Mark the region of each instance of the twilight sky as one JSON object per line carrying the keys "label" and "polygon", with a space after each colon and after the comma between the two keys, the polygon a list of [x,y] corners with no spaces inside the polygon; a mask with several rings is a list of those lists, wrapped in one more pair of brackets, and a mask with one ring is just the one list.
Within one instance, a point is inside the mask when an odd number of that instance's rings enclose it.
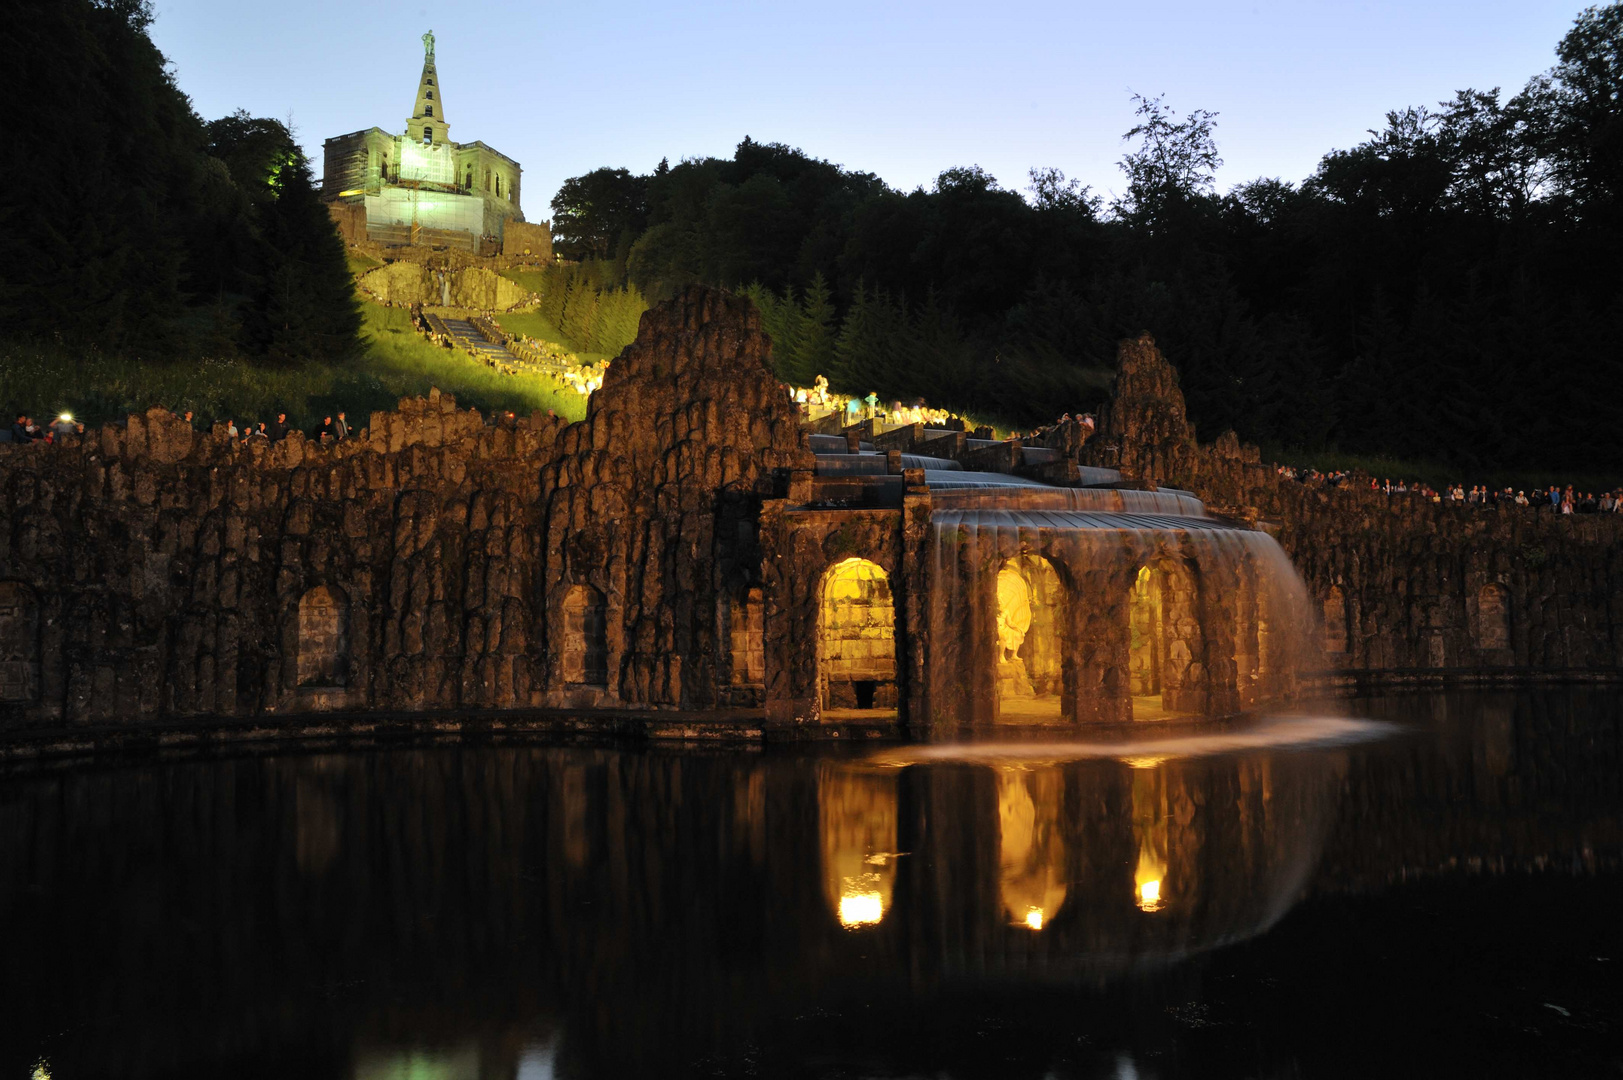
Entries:
{"label": "twilight sky", "polygon": [[832,0],[796,4],[716,0],[685,4],[639,0],[563,5],[507,0],[460,0],[455,4],[369,0],[155,0],[154,40],[176,67],[179,84],[206,119],[240,108],[292,121],[319,174],[323,139],[372,126],[399,132],[412,109],[422,58],[421,33],[432,28],[451,139],[483,141],[522,163],[525,217],[548,219],[550,199],[563,179],[605,165],[648,171],[663,157],[728,156],[741,137],[783,142],[907,189],[928,184],[946,167],[979,163],[1008,188],[1024,189],[1030,166],[1056,166],[1100,191],[1120,190],[1121,134],[1133,125],[1131,93],[1160,94],[1180,113],[1200,107],[1217,111],[1223,187],[1265,175],[1300,181],[1328,149],[1352,146],[1393,107],[1435,103],[1464,87],[1516,89],[1554,63],[1554,47],[1585,4],[1571,0],[1343,0],[1312,3],[1275,0],[1183,0],[1100,3],[1035,0],[1019,5]]}

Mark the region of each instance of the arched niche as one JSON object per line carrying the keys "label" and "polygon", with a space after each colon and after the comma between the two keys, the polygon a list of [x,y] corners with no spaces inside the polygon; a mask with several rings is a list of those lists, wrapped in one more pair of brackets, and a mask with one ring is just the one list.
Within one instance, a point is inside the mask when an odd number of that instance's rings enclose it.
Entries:
{"label": "arched niche", "polygon": [[1026,553],[1006,561],[999,569],[997,580],[997,689],[1000,720],[1057,719],[1062,715],[1064,639],[1064,591],[1060,576],[1046,558]]}
{"label": "arched niche", "polygon": [[[1144,563],[1134,575],[1129,596],[1129,622],[1128,677],[1134,719],[1153,719],[1169,714],[1199,713],[1206,708],[1209,674],[1205,662],[1205,645],[1199,584],[1193,565],[1179,559],[1164,557]],[[1266,652],[1266,642],[1259,628],[1259,652]]]}
{"label": "arched niche", "polygon": [[40,692],[39,636],[39,609],[36,596],[30,587],[21,582],[0,582],[0,702],[29,702],[37,699]]}
{"label": "arched niche", "polygon": [[818,627],[819,682],[824,709],[893,709],[897,703],[895,628],[895,607],[887,574],[879,565],[865,559],[849,558],[833,565],[825,572],[820,592]]}
{"label": "arched niche", "polygon": [[1478,593],[1478,648],[1484,650],[1504,650],[1511,648],[1510,617],[1510,597],[1508,589],[1500,583],[1490,583],[1482,586]]}
{"label": "arched niche", "polygon": [[1163,675],[1166,660],[1164,587],[1165,573],[1156,566],[1146,565],[1138,570],[1133,581],[1129,603],[1129,683],[1136,719],[1162,711]]}
{"label": "arched niche", "polygon": [[1345,597],[1341,589],[1333,584],[1322,604],[1323,622],[1323,637],[1325,652],[1332,654],[1345,654],[1348,650],[1348,621]]}
{"label": "arched niche", "polygon": [[348,638],[348,601],[343,592],[335,587],[324,585],[310,589],[300,600],[298,610],[298,639],[297,680],[300,687],[323,688],[341,688],[347,684],[349,643]]}
{"label": "arched niche", "polygon": [[566,684],[605,687],[608,681],[607,608],[603,592],[587,584],[575,584],[569,589],[564,602],[564,639],[561,654],[563,679]]}

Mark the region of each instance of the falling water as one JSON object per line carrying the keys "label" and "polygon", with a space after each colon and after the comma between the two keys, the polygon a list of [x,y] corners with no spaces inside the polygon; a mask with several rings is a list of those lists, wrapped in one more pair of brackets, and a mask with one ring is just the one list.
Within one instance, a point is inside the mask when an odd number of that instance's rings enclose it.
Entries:
{"label": "falling water", "polygon": [[[1068,671],[1068,695],[1079,699],[1076,717],[1124,720],[1151,707],[1125,686],[1130,650],[1150,648],[1157,658],[1154,679],[1167,714],[1227,713],[1294,693],[1298,675],[1315,659],[1313,619],[1305,586],[1273,537],[1208,515],[1201,501],[1186,492],[1051,487],[1004,476],[966,473],[932,482],[934,559],[929,618],[932,646],[931,709],[949,722],[977,724],[1011,714],[1008,679],[993,672],[1002,662],[984,644],[1000,608],[996,584],[1000,569],[1039,557],[1057,572],[1065,599],[1053,617]],[[1157,574],[1153,644],[1141,642],[1129,597],[1144,567]],[[1055,698],[1050,722],[1060,722],[1062,702]]]}

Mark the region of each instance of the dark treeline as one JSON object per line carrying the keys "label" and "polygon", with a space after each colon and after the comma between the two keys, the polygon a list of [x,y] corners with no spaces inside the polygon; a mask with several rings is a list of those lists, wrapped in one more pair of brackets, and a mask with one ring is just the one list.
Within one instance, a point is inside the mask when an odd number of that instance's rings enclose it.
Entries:
{"label": "dark treeline", "polygon": [[147,0],[20,0],[7,8],[9,80],[15,104],[8,112],[8,134],[26,149],[26,164],[12,169],[0,189],[0,330],[10,340],[55,341],[160,360],[196,356],[246,355],[274,363],[342,356],[356,346],[360,321],[342,245],[315,190],[308,162],[283,123],[240,113],[207,123],[197,116],[147,33],[152,16]]}
{"label": "dark treeline", "polygon": [[1330,152],[1303,183],[1266,178],[1218,192],[1216,116],[1203,110],[1180,116],[1158,99],[1142,99],[1123,162],[1125,192],[1109,204],[1055,170],[1034,170],[1025,194],[1004,190],[979,168],[948,169],[931,188],[908,193],[785,146],[745,140],[731,159],[693,159],[640,176],[608,168],[566,181],[553,203],[558,248],[657,298],[692,280],[748,289],[762,307],[785,378],[828,374],[837,388],[972,410],[1024,425],[1100,398],[1119,337],[1149,329],[1177,365],[1203,439],[1229,428],[1267,445],[1430,458],[1462,468],[1534,467],[1614,472],[1623,467],[1620,265],[1623,228],[1623,3],[1586,10],[1557,48],[1557,64],[1516,92],[1464,90],[1439,105],[1397,109],[1359,146]]}

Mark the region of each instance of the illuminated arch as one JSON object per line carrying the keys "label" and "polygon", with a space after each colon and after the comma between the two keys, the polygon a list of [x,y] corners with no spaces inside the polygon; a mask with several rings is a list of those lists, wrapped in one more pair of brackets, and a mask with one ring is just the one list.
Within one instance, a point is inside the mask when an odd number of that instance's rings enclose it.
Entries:
{"label": "illuminated arch", "polygon": [[1165,572],[1153,565],[1144,565],[1137,571],[1131,589],[1129,608],[1129,680],[1136,715],[1147,710],[1159,711],[1162,707],[1163,677],[1166,659],[1164,593]]}
{"label": "illuminated arch", "polygon": [[[1206,659],[1206,632],[1202,619],[1209,617],[1202,600],[1199,568],[1187,559],[1163,556],[1148,560],[1135,572],[1129,592],[1129,624],[1128,675],[1134,719],[1148,719],[1169,713],[1198,714],[1210,706],[1210,674]],[[1258,581],[1258,653],[1266,653],[1267,641],[1261,622],[1263,583]],[[1266,656],[1259,658],[1259,677],[1267,666]]]}
{"label": "illuminated arch", "polygon": [[895,629],[895,608],[888,578],[883,568],[865,559],[851,558],[832,565],[825,574],[820,591],[818,630],[819,683],[824,709],[894,709],[897,699]]}
{"label": "illuminated arch", "polygon": [[1061,716],[1063,691],[1064,588],[1052,563],[1040,556],[1026,553],[1003,562],[997,577],[997,682],[1000,719],[1049,719]]}

